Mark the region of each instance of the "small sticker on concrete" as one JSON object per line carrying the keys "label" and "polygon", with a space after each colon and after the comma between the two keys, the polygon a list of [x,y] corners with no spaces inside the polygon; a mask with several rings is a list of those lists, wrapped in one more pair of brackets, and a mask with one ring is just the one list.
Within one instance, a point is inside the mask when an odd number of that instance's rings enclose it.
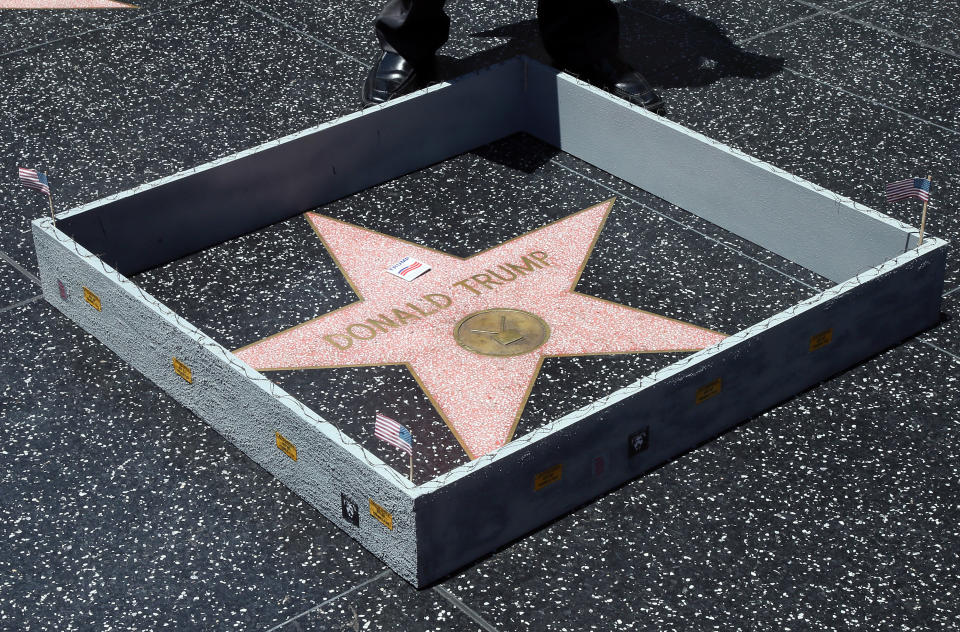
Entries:
{"label": "small sticker on concrete", "polygon": [[714,397],[722,392],[722,378],[717,378],[717,379],[700,388],[696,392],[695,403],[700,404],[709,399]]}
{"label": "small sticker on concrete", "polygon": [[606,460],[604,456],[595,456],[593,460],[593,466],[592,471],[593,477],[598,478],[603,476],[606,470]]}
{"label": "small sticker on concrete", "polygon": [[87,287],[83,286],[84,297],[87,303],[88,303],[98,311],[102,311],[101,301],[98,296]]}
{"label": "small sticker on concrete", "polygon": [[390,530],[393,530],[393,525],[392,514],[390,513],[384,508],[371,499],[369,499],[370,514]]}
{"label": "small sticker on concrete", "polygon": [[387,271],[392,274],[407,281],[412,281],[422,275],[431,270],[431,266],[425,263],[408,256],[403,258],[397,263],[388,268]]}
{"label": "small sticker on concrete", "polygon": [[809,351],[815,351],[831,343],[833,332],[832,328],[816,334],[811,337],[809,347]]}
{"label": "small sticker on concrete", "polygon": [[632,457],[647,449],[649,442],[649,426],[642,429],[629,435],[628,440],[628,456]]}
{"label": "small sticker on concrete", "polygon": [[278,432],[275,432],[277,449],[278,448],[293,460],[298,461],[296,446],[290,441]]}
{"label": "small sticker on concrete", "polygon": [[62,280],[58,279],[57,281],[59,293],[62,300],[67,300],[68,297],[66,287]]}
{"label": "small sticker on concrete", "polygon": [[562,479],[562,464],[558,464],[537,474],[534,479],[534,491],[538,491],[543,488],[559,481]]}
{"label": "small sticker on concrete", "polygon": [[192,373],[191,369],[177,358],[173,356],[172,362],[175,372],[188,383],[192,384]]}
{"label": "small sticker on concrete", "polygon": [[341,492],[341,505],[343,518],[355,526],[359,526],[359,508],[357,503]]}

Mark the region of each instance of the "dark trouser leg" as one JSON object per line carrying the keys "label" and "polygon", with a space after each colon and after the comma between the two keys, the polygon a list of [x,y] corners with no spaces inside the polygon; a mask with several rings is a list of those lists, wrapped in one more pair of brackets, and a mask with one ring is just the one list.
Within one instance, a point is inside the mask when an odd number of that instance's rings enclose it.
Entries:
{"label": "dark trouser leg", "polygon": [[396,53],[415,65],[420,65],[430,60],[441,46],[447,41],[450,20],[443,10],[444,0],[388,0],[375,24],[375,30],[381,46],[384,51]]}
{"label": "dark trouser leg", "polygon": [[571,69],[592,65],[601,59],[612,59],[618,56],[619,30],[619,19],[615,5],[609,0],[538,0],[538,17],[541,36],[546,50],[558,66]]}

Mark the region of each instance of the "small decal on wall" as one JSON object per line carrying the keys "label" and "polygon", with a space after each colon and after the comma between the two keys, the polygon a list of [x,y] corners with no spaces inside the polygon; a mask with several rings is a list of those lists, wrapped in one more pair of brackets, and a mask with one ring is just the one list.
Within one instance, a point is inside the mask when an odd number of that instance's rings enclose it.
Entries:
{"label": "small decal on wall", "polygon": [[297,461],[298,459],[296,446],[290,441],[278,432],[275,431],[277,448],[289,456],[292,460]]}
{"label": "small decal on wall", "polygon": [[604,456],[597,456],[593,458],[593,463],[592,472],[594,477],[602,477],[606,470],[606,464]]}
{"label": "small decal on wall", "polygon": [[67,300],[67,292],[65,284],[59,278],[57,281],[59,293],[62,300]]}
{"label": "small decal on wall", "polygon": [[182,362],[175,357],[173,357],[172,362],[175,372],[188,383],[192,384],[192,373],[191,369]]}
{"label": "small decal on wall", "polygon": [[815,351],[831,343],[832,339],[833,330],[832,328],[816,334],[811,337],[809,347],[809,351]]}
{"label": "small decal on wall", "polygon": [[554,484],[562,479],[562,464],[558,464],[537,474],[534,479],[534,491],[538,491],[547,486]]}
{"label": "small decal on wall", "polygon": [[644,428],[628,436],[628,456],[632,457],[646,450],[649,444],[649,427],[644,427]]}
{"label": "small decal on wall", "polygon": [[88,303],[98,311],[102,311],[101,301],[100,301],[99,297],[88,288],[83,286],[84,297],[87,303]]}
{"label": "small decal on wall", "polygon": [[700,404],[709,399],[716,396],[722,392],[722,378],[717,378],[717,379],[700,388],[696,392],[695,403]]}
{"label": "small decal on wall", "polygon": [[371,499],[369,499],[370,514],[390,530],[393,530],[393,525],[392,514],[390,513],[384,508]]}
{"label": "small decal on wall", "polygon": [[349,498],[345,494],[341,493],[341,505],[343,518],[355,526],[359,526],[359,508],[356,502]]}

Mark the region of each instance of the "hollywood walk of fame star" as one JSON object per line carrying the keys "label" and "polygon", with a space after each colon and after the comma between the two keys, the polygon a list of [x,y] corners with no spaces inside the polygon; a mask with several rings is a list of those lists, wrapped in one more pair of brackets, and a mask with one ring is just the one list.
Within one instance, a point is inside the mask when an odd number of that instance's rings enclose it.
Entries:
{"label": "hollywood walk of fame star", "polygon": [[[465,259],[314,213],[305,215],[361,300],[234,351],[238,357],[259,371],[404,364],[408,367],[471,459],[481,456],[509,443],[545,356],[696,351],[723,340],[724,334],[574,291],[613,204],[610,199]],[[386,273],[387,268],[407,256],[431,265],[433,270],[411,282]]]}

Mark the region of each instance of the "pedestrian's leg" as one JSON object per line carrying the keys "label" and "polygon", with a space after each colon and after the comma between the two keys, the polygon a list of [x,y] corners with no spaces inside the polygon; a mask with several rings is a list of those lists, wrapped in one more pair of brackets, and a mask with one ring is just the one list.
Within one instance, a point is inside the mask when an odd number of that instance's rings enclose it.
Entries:
{"label": "pedestrian's leg", "polygon": [[432,72],[432,63],[436,52],[447,40],[450,20],[443,10],[444,0],[388,0],[375,24],[375,29],[382,51],[363,84],[361,102],[366,106],[384,102],[407,93],[423,85]]}
{"label": "pedestrian's leg", "polygon": [[632,103],[661,114],[665,111],[662,101],[643,76],[619,55],[619,18],[616,7],[610,0],[538,0],[538,15],[541,35],[546,49],[556,65],[600,86]]}
{"label": "pedestrian's leg", "polygon": [[444,0],[388,0],[375,24],[375,31],[381,46],[384,51],[398,54],[415,65],[420,65],[431,60],[438,49],[446,42],[448,37],[450,20],[443,10]]}
{"label": "pedestrian's leg", "polygon": [[615,5],[609,0],[538,0],[538,17],[541,36],[546,50],[559,66],[573,70],[594,65],[600,60],[617,58],[619,42],[619,18]]}

